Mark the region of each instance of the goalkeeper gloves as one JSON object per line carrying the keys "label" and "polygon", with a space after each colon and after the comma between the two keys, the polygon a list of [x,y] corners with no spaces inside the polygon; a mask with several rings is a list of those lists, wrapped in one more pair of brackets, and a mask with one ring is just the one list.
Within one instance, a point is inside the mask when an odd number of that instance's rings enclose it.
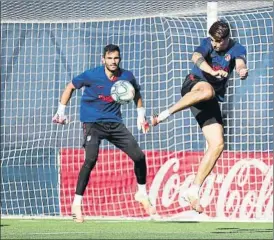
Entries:
{"label": "goalkeeper gloves", "polygon": [[146,120],[145,113],[145,109],[144,107],[140,107],[138,108],[137,109],[137,126],[138,130],[142,130],[143,133],[147,133],[149,130],[149,124]]}
{"label": "goalkeeper gloves", "polygon": [[154,114],[156,115],[151,116],[151,122],[152,126],[156,126],[157,125],[161,122],[167,119],[170,115],[169,111],[168,109],[164,111],[159,114]]}
{"label": "goalkeeper gloves", "polygon": [[65,113],[64,115],[65,111],[66,105],[59,103],[57,112],[54,116],[52,120],[53,122],[54,123],[63,124],[63,125],[68,123],[68,119],[66,115],[65,117]]}

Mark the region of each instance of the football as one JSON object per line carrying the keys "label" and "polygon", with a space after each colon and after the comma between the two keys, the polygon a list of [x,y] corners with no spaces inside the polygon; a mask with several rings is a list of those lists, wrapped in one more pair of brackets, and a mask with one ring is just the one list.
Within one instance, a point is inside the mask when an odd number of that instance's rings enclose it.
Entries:
{"label": "football", "polygon": [[122,80],[118,80],[120,81],[115,82],[111,88],[111,96],[114,100],[115,101],[120,104],[126,104],[130,102],[134,99],[135,95],[135,90],[132,84],[128,81]]}

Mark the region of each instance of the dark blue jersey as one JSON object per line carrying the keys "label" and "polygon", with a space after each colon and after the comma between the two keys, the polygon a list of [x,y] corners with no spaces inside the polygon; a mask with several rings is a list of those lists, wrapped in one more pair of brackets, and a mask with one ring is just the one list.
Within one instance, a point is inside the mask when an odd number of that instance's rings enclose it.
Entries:
{"label": "dark blue jersey", "polygon": [[78,89],[85,87],[81,100],[80,113],[80,122],[122,122],[120,107],[121,105],[115,102],[110,95],[110,91],[113,84],[118,80],[125,80],[131,82],[135,89],[135,91],[139,91],[140,87],[137,83],[133,74],[129,71],[121,69],[119,74],[114,80],[110,80],[106,74],[104,66],[100,66],[93,69],[88,70],[77,76],[73,78],[72,82],[75,88]]}
{"label": "dark blue jersey", "polygon": [[246,49],[241,44],[230,39],[229,46],[225,51],[217,52],[212,47],[210,38],[206,38],[202,40],[201,45],[196,48],[195,51],[201,54],[205,59],[207,63],[211,66],[213,70],[223,70],[229,73],[225,79],[224,77],[220,78],[215,77],[203,71],[195,65],[192,70],[191,73],[205,80],[211,84],[215,90],[217,99],[220,101],[223,101],[227,85],[227,82],[232,73],[235,66],[235,61],[238,57],[246,61]]}

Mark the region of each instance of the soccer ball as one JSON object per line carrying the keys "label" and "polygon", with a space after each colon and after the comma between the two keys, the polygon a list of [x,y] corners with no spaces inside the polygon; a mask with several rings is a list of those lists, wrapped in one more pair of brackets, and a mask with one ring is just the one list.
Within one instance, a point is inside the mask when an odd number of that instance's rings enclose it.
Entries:
{"label": "soccer ball", "polygon": [[120,81],[115,82],[111,88],[111,96],[114,100],[115,101],[120,104],[125,104],[130,102],[134,99],[135,95],[135,90],[132,84],[128,81],[122,80],[118,80]]}

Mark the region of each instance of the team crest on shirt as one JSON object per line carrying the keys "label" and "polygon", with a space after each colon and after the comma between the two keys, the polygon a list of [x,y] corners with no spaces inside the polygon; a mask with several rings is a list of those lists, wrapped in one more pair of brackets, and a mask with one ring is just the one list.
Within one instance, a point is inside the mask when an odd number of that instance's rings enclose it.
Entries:
{"label": "team crest on shirt", "polygon": [[225,56],[224,57],[227,62],[229,62],[231,59],[231,55],[229,54],[225,54]]}
{"label": "team crest on shirt", "polygon": [[91,140],[91,136],[89,136],[91,135],[87,136],[87,141],[89,142]]}

